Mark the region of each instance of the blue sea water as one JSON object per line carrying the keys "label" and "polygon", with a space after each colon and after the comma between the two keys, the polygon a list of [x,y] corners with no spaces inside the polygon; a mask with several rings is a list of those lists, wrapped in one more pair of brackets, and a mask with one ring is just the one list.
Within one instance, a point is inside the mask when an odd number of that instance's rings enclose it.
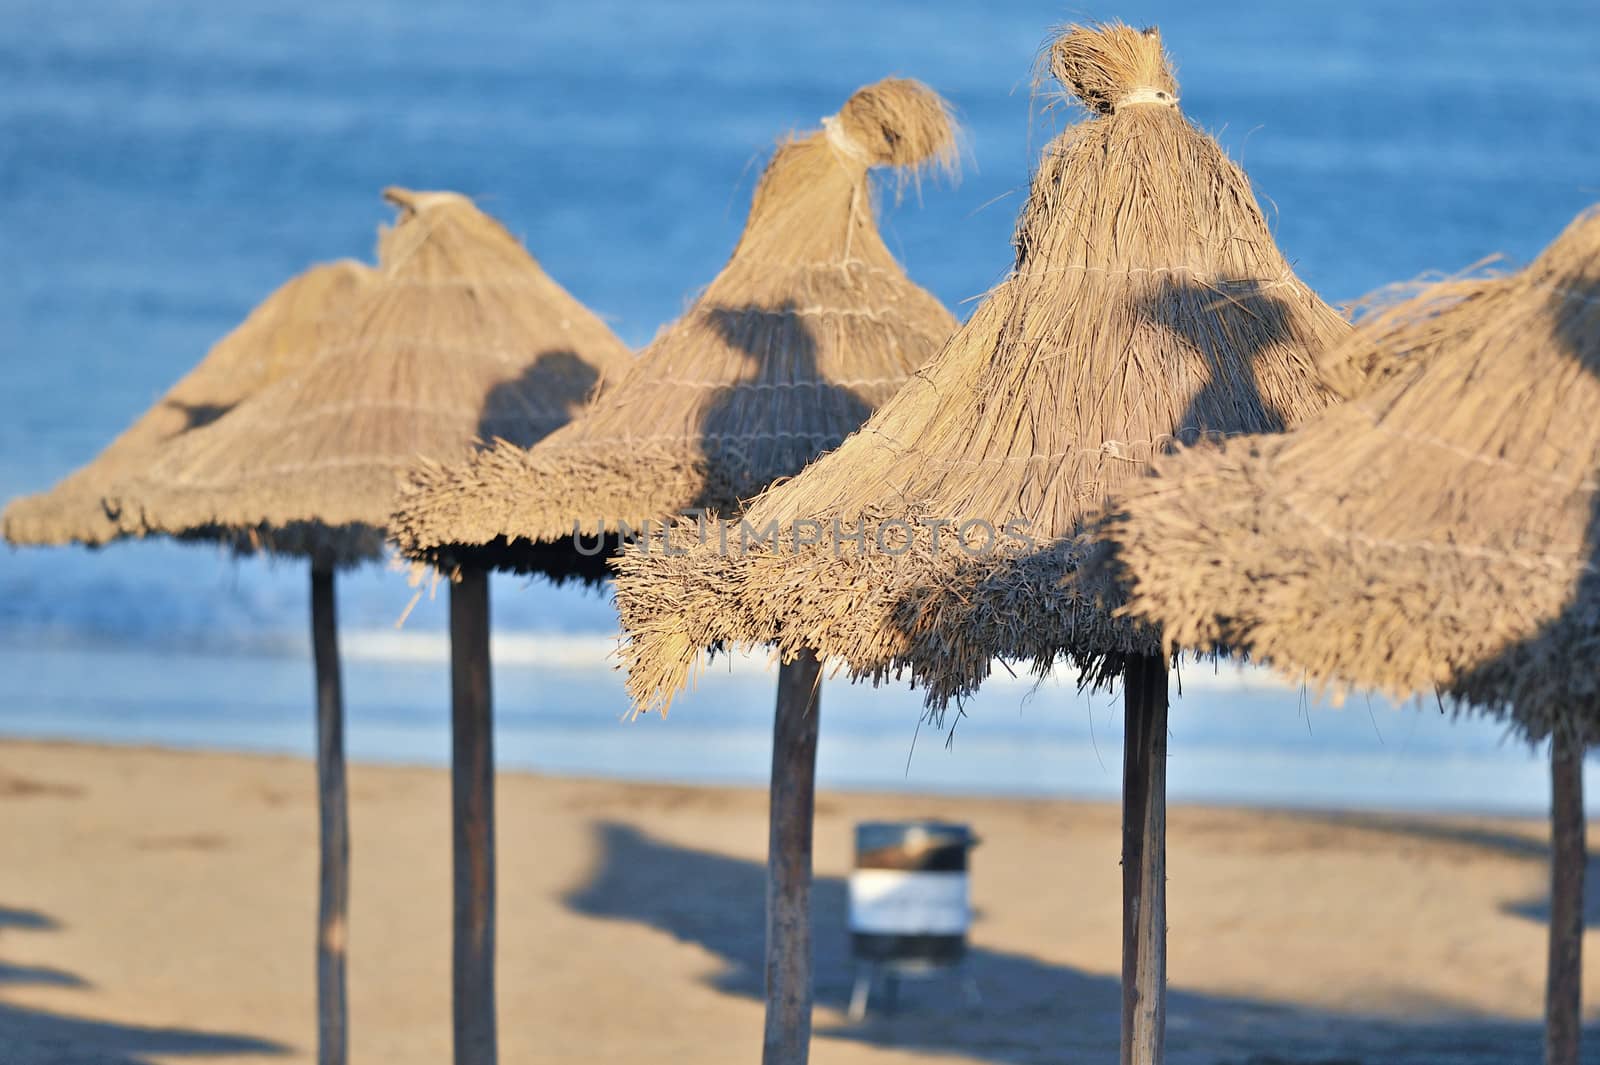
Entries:
{"label": "blue sea water", "polygon": [[[967,129],[965,179],[884,206],[884,232],[915,276],[964,316],[1010,264],[1009,233],[1036,153],[1073,113],[1030,86],[1035,55],[1050,26],[1079,17],[1159,23],[1178,64],[1184,108],[1244,164],[1299,273],[1335,303],[1430,270],[1457,270],[1496,252],[1524,262],[1600,192],[1600,24],[1592,0],[1528,3],[1249,2],[1232,5],[876,2],[638,4],[619,0],[423,3],[154,0],[0,0],[0,353],[8,417],[0,421],[0,497],[38,490],[90,458],[274,286],[312,261],[371,253],[384,184],[464,190],[508,223],[557,279],[639,345],[718,269],[737,236],[755,174],[775,138],[836,109],[854,86],[894,72],[924,79],[954,102]],[[0,551],[0,733],[309,751],[304,570],[154,542],[90,551]],[[1192,688],[1173,713],[1173,796],[1280,804],[1447,806],[1536,811],[1545,801],[1538,755],[1503,739],[1497,726],[1357,700],[1341,711],[1323,707],[1293,686],[1229,672]],[[501,750],[508,764],[567,771],[725,781],[762,779],[771,677],[749,662],[684,698],[667,721],[620,722],[626,705],[604,653],[614,618],[604,597],[496,578],[496,624],[517,652],[498,665]],[[990,685],[948,746],[924,729],[908,769],[916,696],[829,685],[821,773],[832,784],[998,792],[1114,794],[1118,723],[1109,701],[1078,698],[1068,683]],[[423,600],[398,643],[387,635],[413,594],[401,575],[374,567],[343,582],[341,608],[351,642],[351,749],[363,758],[438,762],[446,752],[441,603]]]}

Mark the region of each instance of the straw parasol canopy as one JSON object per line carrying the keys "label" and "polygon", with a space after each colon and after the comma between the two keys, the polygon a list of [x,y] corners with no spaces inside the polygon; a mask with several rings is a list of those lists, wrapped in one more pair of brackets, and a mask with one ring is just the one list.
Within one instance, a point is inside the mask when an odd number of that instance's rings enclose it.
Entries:
{"label": "straw parasol canopy", "polygon": [[[422,455],[446,460],[464,457],[483,441],[501,438],[526,446],[568,420],[602,379],[618,373],[632,360],[627,348],[592,314],[555,283],[504,228],[459,194],[388,189],[384,196],[399,208],[399,221],[379,239],[381,281],[342,324],[323,335],[314,360],[206,428],[187,435],[144,475],[124,481],[111,503],[123,528],[178,535],[228,529],[250,534],[267,550],[345,566],[379,555],[401,474]],[[592,571],[594,564],[572,555],[571,566]]]}
{"label": "straw parasol canopy", "polygon": [[216,420],[246,398],[302,366],[315,349],[315,339],[346,312],[376,276],[365,264],[345,260],[316,266],[285,283],[209,351],[205,358],[91,462],[74,472],[49,491],[13,500],[3,514],[3,536],[14,545],[64,545],[70,542],[98,548],[123,534],[105,510],[104,496],[115,484],[148,468],[169,442]]}
{"label": "straw parasol canopy", "polygon": [[1173,645],[1196,648],[1235,647],[1325,686],[1375,688],[1401,696],[1436,689],[1513,721],[1531,740],[1557,733],[1583,747],[1600,739],[1600,207],[1580,216],[1531,266],[1509,277],[1448,283],[1386,313],[1328,355],[1367,389],[1292,434],[1166,456],[1148,490],[1132,494],[1107,528],[1117,567],[1130,586],[1128,610],[1162,627]]}
{"label": "straw parasol canopy", "polygon": [[671,543],[640,543],[618,559],[617,600],[629,641],[623,650],[638,706],[662,708],[689,676],[704,646],[776,643],[785,660],[809,646],[875,682],[908,670],[936,708],[976,688],[994,656],[1031,661],[1042,673],[1064,652],[1094,680],[1114,677],[1126,655],[1159,653],[1159,637],[1060,584],[1088,550],[1082,533],[1113,491],[1145,473],[1152,457],[1175,444],[1214,435],[1278,431],[1322,409],[1333,397],[1317,378],[1314,355],[1349,330],[1345,321],[1298,280],[1279,251],[1242,171],[1177,109],[1177,87],[1157,32],[1116,25],[1065,30],[1047,53],[1051,71],[1093,113],[1046,148],[1017,226],[1015,267],[936,358],[841,447],[748,504],[741,527],[724,526],[704,539],[686,528]]}
{"label": "straw parasol canopy", "polygon": [[911,281],[885,245],[875,223],[867,171],[875,167],[954,167],[956,134],[943,99],[917,81],[890,78],[858,90],[823,128],[781,144],[756,188],[746,227],[729,262],[680,319],[663,328],[622,379],[578,418],[529,450],[505,441],[454,466],[431,461],[417,469],[393,519],[394,534],[405,555],[444,567],[466,564],[525,570],[535,546],[585,536],[615,540],[620,524],[634,531],[694,508],[728,512],[777,478],[792,475],[819,453],[836,446],[933,354],[955,329],[955,319],[934,297]]}

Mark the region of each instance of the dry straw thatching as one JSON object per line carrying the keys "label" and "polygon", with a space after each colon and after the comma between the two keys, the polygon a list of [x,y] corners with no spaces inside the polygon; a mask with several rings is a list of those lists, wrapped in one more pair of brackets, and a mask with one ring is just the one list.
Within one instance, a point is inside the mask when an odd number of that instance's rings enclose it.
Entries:
{"label": "dry straw thatching", "polygon": [[1133,495],[1108,527],[1117,565],[1131,585],[1129,609],[1154,622],[1181,648],[1237,647],[1290,673],[1333,687],[1379,688],[1400,696],[1437,689],[1512,719],[1534,740],[1560,730],[1583,746],[1600,740],[1600,210],[1591,208],[1527,269],[1509,277],[1448,285],[1393,310],[1329,355],[1341,364],[1372,371],[1367,390],[1288,436],[1235,441],[1162,459],[1150,489]]}
{"label": "dry straw thatching", "polygon": [[215,344],[204,359],[92,461],[48,491],[15,500],[4,510],[3,536],[14,545],[105,545],[123,533],[105,510],[104,494],[119,482],[147,470],[168,443],[219,418],[241,402],[304,364],[315,347],[315,339],[346,313],[375,275],[371,269],[352,260],[319,265],[283,284],[230,333]]}
{"label": "dry straw thatching", "polygon": [[[626,632],[630,687],[640,707],[662,706],[689,677],[703,646],[776,643],[785,659],[810,646],[875,682],[908,670],[936,708],[976,688],[995,656],[1030,661],[1042,672],[1064,653],[1093,680],[1115,675],[1127,655],[1157,650],[1157,638],[1060,584],[1086,551],[1082,533],[1111,493],[1144,474],[1154,454],[1205,435],[1276,431],[1324,408],[1332,396],[1317,380],[1314,355],[1349,330],[1345,321],[1298,280],[1276,246],[1243,172],[1177,109],[1175,84],[1157,32],[1115,25],[1064,31],[1048,54],[1053,73],[1096,113],[1046,148],[1017,226],[1015,267],[937,357],[840,448],[748,505],[745,526],[759,534],[775,521],[780,542],[746,545],[735,529],[728,551],[716,541],[664,558],[659,544],[639,545],[620,558],[617,596]],[[970,528],[971,546],[997,545],[975,557],[954,546],[955,527],[976,519],[989,525]],[[843,533],[866,532],[867,549],[833,537],[834,522]],[[931,521],[955,522],[935,547]],[[816,529],[822,527],[823,544],[796,547]],[[1022,527],[1032,546],[1004,531]]]}
{"label": "dry straw thatching", "polygon": [[314,360],[206,428],[188,435],[144,475],[123,483],[111,501],[125,529],[176,535],[250,534],[266,549],[344,566],[378,555],[403,472],[421,457],[462,458],[482,441],[502,438],[527,445],[567,421],[603,377],[617,374],[632,361],[628,350],[602,323],[545,274],[514,237],[460,194],[389,189],[384,195],[400,209],[399,222],[380,239],[380,281],[345,321],[322,336]]}
{"label": "dry straw thatching", "polygon": [[584,534],[615,534],[619,521],[635,529],[697,507],[732,513],[743,500],[841,442],[950,337],[956,321],[932,295],[911,282],[878,235],[867,172],[874,167],[954,167],[956,133],[943,100],[919,82],[889,78],[857,91],[823,129],[780,145],[756,188],[745,230],[728,263],[681,318],[663,329],[628,372],[578,418],[529,450],[505,442],[453,466],[430,462],[416,470],[392,523],[403,554],[447,567],[465,564],[525,570],[529,550]]}

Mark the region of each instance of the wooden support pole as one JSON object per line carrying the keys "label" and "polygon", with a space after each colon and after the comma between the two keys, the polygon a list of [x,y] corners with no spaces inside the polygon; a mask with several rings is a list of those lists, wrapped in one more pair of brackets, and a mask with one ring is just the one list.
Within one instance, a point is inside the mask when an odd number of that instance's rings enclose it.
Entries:
{"label": "wooden support pole", "polygon": [[316,944],[316,986],[319,1065],[345,1065],[347,1054],[346,958],[349,887],[349,833],[341,674],[338,647],[334,571],[328,566],[313,564],[311,575],[311,629],[317,699],[316,724],[319,819],[319,896]]}
{"label": "wooden support pole", "polygon": [[1165,789],[1168,701],[1168,662],[1162,655],[1132,658],[1124,679],[1125,729],[1123,797],[1123,917],[1121,1065],[1161,1065],[1164,1055],[1166,970],[1165,845]]}
{"label": "wooden support pole", "polygon": [[762,1065],[805,1065],[808,1059],[813,998],[810,892],[812,878],[815,770],[820,702],[820,661],[808,651],[780,667],[775,718],[770,788],[768,869],[766,899],[765,1020]]}
{"label": "wooden support pole", "polygon": [[454,1062],[458,1065],[494,1065],[498,1057],[495,988],[495,881],[494,770],[489,645],[489,578],[484,570],[465,569],[450,587],[450,624],[452,667],[453,993]]}
{"label": "wooden support pole", "polygon": [[1552,743],[1552,843],[1545,1057],[1546,1065],[1580,1065],[1582,1002],[1581,989],[1586,857],[1582,746],[1558,732]]}

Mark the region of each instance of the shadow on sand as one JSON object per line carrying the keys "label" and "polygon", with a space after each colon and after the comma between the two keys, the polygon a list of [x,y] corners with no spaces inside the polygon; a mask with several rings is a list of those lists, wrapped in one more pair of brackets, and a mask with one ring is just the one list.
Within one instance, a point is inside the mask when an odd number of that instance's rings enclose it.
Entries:
{"label": "shadow on sand", "polygon": [[[1405,839],[1417,839],[1488,851],[1512,859],[1526,862],[1543,876],[1548,874],[1550,859],[1547,819],[1529,822],[1540,826],[1542,835],[1525,835],[1492,827],[1451,824],[1431,819],[1389,814],[1350,813],[1296,814],[1300,818],[1311,819],[1342,828],[1354,828],[1393,837],[1402,846]],[[1591,855],[1587,861],[1584,905],[1586,926],[1600,925],[1600,856]],[[1503,904],[1500,911],[1543,924],[1547,924],[1551,913],[1547,887],[1536,896]]]}
{"label": "shadow on sand", "polygon": [[[176,1056],[277,1055],[288,1051],[283,1045],[254,1037],[169,1028],[152,1028],[77,1018],[0,1002],[0,1061],[7,1065],[154,1065],[155,1060]],[[0,989],[27,985],[83,989],[91,986],[79,976],[51,968],[0,964]],[[36,911],[0,907],[0,935],[8,939],[13,929],[27,933],[53,931],[60,926],[53,919]]]}
{"label": "shadow on sand", "polygon": [[[983,994],[983,1007],[969,1011],[954,978],[907,982],[893,1015],[873,1014],[859,1026],[841,1021],[853,975],[846,931],[846,884],[838,877],[818,877],[813,890],[817,989],[817,1035],[821,1043],[841,1041],[1012,1065],[1063,1061],[1114,1062],[1118,1052],[1120,989],[1116,978],[1045,962],[1030,956],[984,948],[981,920],[975,929],[969,967]],[[1468,1018],[1445,1003],[1434,1015],[1447,1020],[1413,1023],[1305,1009],[1270,1001],[1202,994],[1175,988],[1170,991],[1167,1060],[1175,1065],[1534,1065],[1543,1059],[1538,1024]],[[599,858],[589,882],[566,897],[568,907],[590,917],[636,923],[713,952],[725,967],[710,983],[724,994],[761,999],[765,868],[757,863],[672,844],[622,824],[603,820],[595,825]]]}

